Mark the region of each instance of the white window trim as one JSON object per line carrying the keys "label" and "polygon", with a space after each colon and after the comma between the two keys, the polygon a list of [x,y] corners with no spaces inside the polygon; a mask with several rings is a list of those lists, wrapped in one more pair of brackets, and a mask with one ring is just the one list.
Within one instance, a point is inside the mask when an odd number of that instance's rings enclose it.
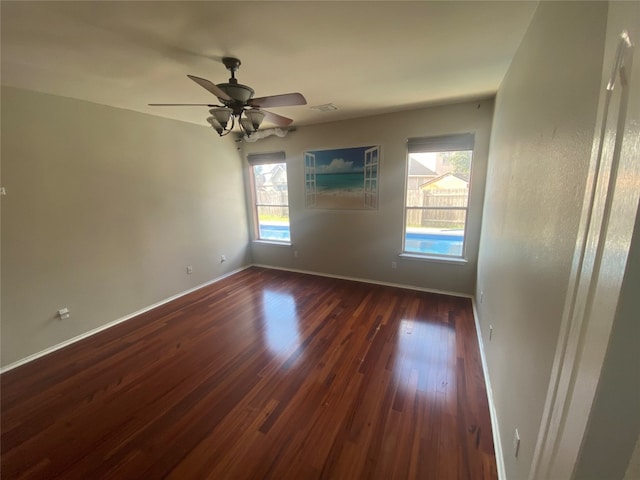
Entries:
{"label": "white window trim", "polygon": [[419,254],[407,252],[402,252],[398,256],[404,259],[422,261],[426,261],[438,263],[443,263],[461,265],[465,265],[469,263],[468,259],[463,257],[451,256],[440,256],[432,254]]}
{"label": "white window trim", "polygon": [[[405,179],[403,211],[402,252],[398,256],[414,260],[423,260],[442,263],[458,264],[462,265],[468,263],[467,256],[469,217],[472,186],[472,177],[475,135],[472,133],[456,134],[417,138],[408,138],[407,143],[407,151],[405,165],[406,170]],[[472,152],[471,168],[469,174],[468,190],[466,207],[407,207],[409,157],[411,153],[466,151],[468,150]],[[439,255],[431,253],[423,254],[406,250],[407,220],[407,214],[408,210],[465,210],[465,218],[462,249],[461,255]]]}

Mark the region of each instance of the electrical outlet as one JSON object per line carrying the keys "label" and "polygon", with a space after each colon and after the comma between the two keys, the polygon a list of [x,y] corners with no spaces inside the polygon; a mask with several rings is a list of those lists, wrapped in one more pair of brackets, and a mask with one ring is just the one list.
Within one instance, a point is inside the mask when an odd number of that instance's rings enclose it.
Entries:
{"label": "electrical outlet", "polygon": [[489,325],[489,341],[493,340],[492,339],[493,333],[493,329],[492,325]]}
{"label": "electrical outlet", "polygon": [[69,318],[70,317],[70,313],[68,307],[67,309],[66,307],[59,310],[58,311],[58,315],[61,321]]}
{"label": "electrical outlet", "polygon": [[189,266],[187,266],[186,270],[187,274],[192,274],[193,272],[193,268],[190,264]]}
{"label": "electrical outlet", "polygon": [[513,442],[513,448],[514,456],[517,457],[519,452],[520,440],[518,429],[516,428],[514,433]]}
{"label": "electrical outlet", "polygon": [[392,269],[396,269],[397,267],[397,262],[393,261],[392,263],[391,261],[391,267]]}
{"label": "electrical outlet", "polygon": [[480,302],[482,305],[483,301],[484,293],[482,290],[480,293]]}
{"label": "electrical outlet", "polygon": [[226,261],[226,257],[224,254],[220,256],[220,263],[224,263]]}

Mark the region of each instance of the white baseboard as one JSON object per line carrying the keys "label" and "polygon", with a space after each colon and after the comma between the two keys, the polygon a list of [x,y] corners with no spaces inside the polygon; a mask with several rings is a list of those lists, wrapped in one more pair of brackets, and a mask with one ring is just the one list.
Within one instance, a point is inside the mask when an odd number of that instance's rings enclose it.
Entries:
{"label": "white baseboard", "polygon": [[472,298],[472,303],[475,326],[477,335],[487,394],[491,421],[498,479],[501,480],[506,480],[506,476],[503,453],[500,436],[500,432],[496,410],[494,402],[488,367],[485,354],[481,332],[478,313],[476,306],[475,298]]}
{"label": "white baseboard", "polygon": [[472,295],[443,290],[433,289],[404,284],[399,284],[355,277],[344,276],[312,271],[298,269],[294,269],[262,264],[253,264],[253,266],[269,269],[286,271],[324,277],[333,278],[377,285],[387,286],[431,293],[453,296],[473,299]]}
{"label": "white baseboard", "polygon": [[252,265],[247,265],[235,270],[234,270],[205,283],[179,293],[127,315],[93,329],[60,343],[28,356],[10,364],[0,368],[0,374],[1,374],[51,353],[79,341],[112,327],[153,309],[163,305],[190,293],[213,284],[221,280],[250,267]]}

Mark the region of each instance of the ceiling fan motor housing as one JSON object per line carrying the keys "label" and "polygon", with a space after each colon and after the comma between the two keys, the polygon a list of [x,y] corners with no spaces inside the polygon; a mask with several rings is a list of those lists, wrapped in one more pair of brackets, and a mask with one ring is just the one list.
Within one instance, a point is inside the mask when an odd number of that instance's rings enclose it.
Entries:
{"label": "ceiling fan motor housing", "polygon": [[238,103],[246,104],[253,96],[255,92],[251,87],[237,83],[223,83],[216,85],[234,100],[234,102],[231,102],[220,99],[222,102],[227,104],[240,102]]}

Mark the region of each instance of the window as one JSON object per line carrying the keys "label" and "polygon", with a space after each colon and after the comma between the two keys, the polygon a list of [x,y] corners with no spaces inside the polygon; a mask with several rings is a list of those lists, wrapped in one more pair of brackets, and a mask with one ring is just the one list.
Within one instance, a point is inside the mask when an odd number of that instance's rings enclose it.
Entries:
{"label": "window", "polygon": [[407,175],[405,198],[405,216],[403,242],[403,250],[405,254],[422,256],[463,258],[465,251],[465,236],[467,220],[470,178],[474,138],[473,134],[462,134],[427,138],[409,139],[408,144]]}
{"label": "window", "polygon": [[264,154],[248,154],[248,161],[251,168],[251,177],[253,188],[255,236],[259,240],[288,243],[290,239],[288,192],[287,174],[285,156],[284,151]]}

